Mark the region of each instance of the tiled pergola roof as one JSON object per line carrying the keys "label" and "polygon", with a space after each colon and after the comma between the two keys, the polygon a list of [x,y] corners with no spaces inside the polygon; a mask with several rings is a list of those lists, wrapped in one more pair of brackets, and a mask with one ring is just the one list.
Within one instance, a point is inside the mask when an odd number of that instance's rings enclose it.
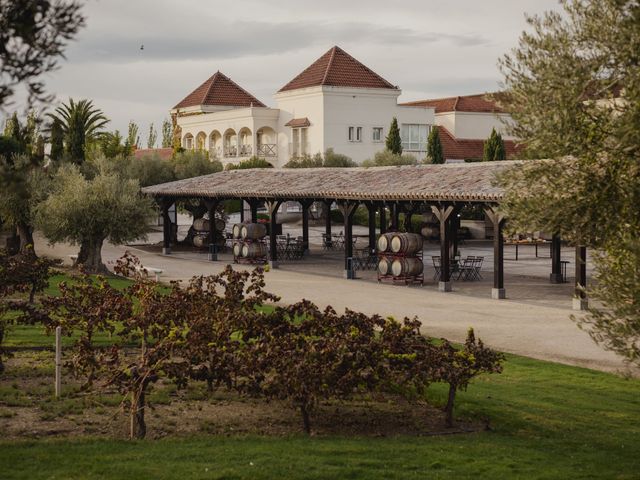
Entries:
{"label": "tiled pergola roof", "polygon": [[518,161],[471,163],[361,168],[264,169],[231,170],[142,188],[144,193],[158,197],[228,199],[294,200],[311,199],[375,201],[500,202],[504,194],[503,189],[496,184],[496,174],[521,163]]}

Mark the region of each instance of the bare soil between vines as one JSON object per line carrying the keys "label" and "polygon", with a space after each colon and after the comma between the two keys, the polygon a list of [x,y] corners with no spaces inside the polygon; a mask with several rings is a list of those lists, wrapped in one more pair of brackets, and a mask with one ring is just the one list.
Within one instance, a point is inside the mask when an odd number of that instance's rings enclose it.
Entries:
{"label": "bare soil between vines", "polygon": [[[7,439],[67,438],[87,437],[128,438],[128,415],[121,405],[122,396],[115,392],[91,394],[79,391],[79,383],[66,374],[63,384],[63,396],[59,399],[53,399],[53,353],[48,351],[32,352],[19,351],[6,362],[6,371],[0,378],[0,437]],[[199,434],[235,436],[288,436],[302,433],[302,421],[299,412],[286,402],[246,397],[221,387],[209,393],[204,382],[192,382],[186,389],[177,389],[172,383],[166,382],[154,387],[146,413],[148,438],[178,437]],[[445,428],[442,410],[420,400],[410,401],[398,396],[374,395],[366,398],[358,397],[348,402],[323,402],[311,413],[312,434],[319,436],[359,436],[382,437],[440,435],[477,432],[485,428],[484,422],[478,420],[458,419],[454,428]]]}

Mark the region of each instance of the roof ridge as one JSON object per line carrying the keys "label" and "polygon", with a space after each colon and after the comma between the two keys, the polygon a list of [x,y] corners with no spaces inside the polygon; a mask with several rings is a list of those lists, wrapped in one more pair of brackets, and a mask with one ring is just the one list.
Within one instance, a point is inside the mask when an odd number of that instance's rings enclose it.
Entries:
{"label": "roof ridge", "polygon": [[337,49],[349,58],[359,64],[366,69],[366,70],[379,78],[391,88],[394,89],[398,88],[396,86],[392,84],[380,75],[374,71],[366,65],[358,60],[354,57],[342,49],[336,46]]}
{"label": "roof ridge", "polygon": [[331,54],[321,82],[321,85],[325,85],[332,64],[335,57],[336,51],[340,48],[336,46],[334,46],[331,50]]}
{"label": "roof ridge", "polygon": [[209,85],[204,95],[203,94],[201,101],[202,105],[208,96],[213,86],[216,82],[219,74],[226,78],[219,70],[211,76],[209,80],[210,80]]}
{"label": "roof ridge", "polygon": [[460,100],[460,96],[457,96],[454,104],[453,109],[455,111],[457,111],[457,107]]}
{"label": "roof ridge", "polygon": [[225,76],[226,79],[246,94],[255,100],[260,104],[258,105],[264,107],[267,106],[256,97],[245,89],[230,78]]}

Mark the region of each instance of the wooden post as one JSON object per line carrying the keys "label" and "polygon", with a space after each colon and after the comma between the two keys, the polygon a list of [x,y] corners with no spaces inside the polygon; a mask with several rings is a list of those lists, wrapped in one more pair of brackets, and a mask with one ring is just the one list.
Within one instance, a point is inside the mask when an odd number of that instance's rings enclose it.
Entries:
{"label": "wooden post", "polygon": [[332,229],[331,211],[331,207],[332,201],[327,201],[325,202],[326,210],[325,227],[326,241],[331,241]]}
{"label": "wooden post", "polygon": [[550,282],[556,284],[563,283],[564,279],[562,278],[561,263],[561,239],[559,234],[555,234],[552,238],[551,250],[552,270],[550,276]]}
{"label": "wooden post", "polygon": [[304,200],[299,202],[302,208],[302,227],[303,247],[303,251],[306,256],[310,253],[309,248],[309,209],[313,202],[310,200]]}
{"label": "wooden post", "polygon": [[573,310],[586,310],[588,307],[588,299],[585,292],[586,284],[586,246],[576,246],[575,261],[575,286],[573,302]]}
{"label": "wooden post", "polygon": [[345,202],[338,205],[344,217],[345,235],[345,278],[351,278],[352,273],[349,268],[349,259],[353,259],[353,231],[352,233],[353,216],[357,208],[358,204],[354,202]]}
{"label": "wooden post", "polygon": [[277,211],[283,201],[275,200],[271,201],[265,202],[266,207],[269,213],[270,219],[270,229],[269,233],[270,239],[269,264],[271,268],[278,268],[277,245],[276,229],[277,219]]}
{"label": "wooden post", "polygon": [[241,200],[240,209],[240,223],[243,223],[245,218],[245,202],[242,198]]}
{"label": "wooden post", "polygon": [[62,359],[61,336],[61,327],[57,326],[55,330],[55,397],[58,398],[61,396],[61,383]]}
{"label": "wooden post", "polygon": [[366,206],[368,210],[368,217],[369,253],[374,254],[376,250],[376,207],[374,203],[367,203]]}
{"label": "wooden post", "polygon": [[493,227],[494,264],[494,281],[491,295],[493,299],[502,299],[506,298],[506,294],[504,286],[504,249],[503,228],[505,221],[504,216],[493,208],[486,208],[485,213],[492,223]]}
{"label": "wooden post", "polygon": [[454,258],[459,255],[458,240],[458,233],[460,220],[458,216],[459,209],[455,209],[457,210],[452,214],[450,225],[451,229],[452,253],[452,257]]}
{"label": "wooden post", "polygon": [[416,207],[410,204],[409,205],[405,205],[404,212],[404,228],[405,232],[410,233],[412,233],[412,222],[411,222],[413,214],[416,212]]}
{"label": "wooden post", "polygon": [[161,200],[161,204],[163,220],[163,247],[162,251],[163,255],[169,255],[171,252],[171,221],[169,213],[169,209],[174,202],[166,198]]}
{"label": "wooden post", "polygon": [[251,200],[250,203],[251,219],[251,223],[257,223],[258,219],[257,208],[258,210],[258,204],[256,200]]}
{"label": "wooden post", "polygon": [[397,231],[399,226],[399,208],[397,203],[392,203],[391,206],[391,229]]}
{"label": "wooden post", "polygon": [[218,200],[213,200],[207,199],[203,201],[206,207],[207,207],[209,219],[209,252],[208,257],[209,261],[215,261],[218,259],[217,254],[217,245],[215,244],[217,233],[215,218],[215,213],[217,209],[219,202]]}
{"label": "wooden post", "polygon": [[381,202],[379,211],[380,221],[380,232],[381,234],[386,233],[387,229],[386,207],[384,203],[382,203]]}
{"label": "wooden post", "polygon": [[440,270],[441,271],[438,289],[443,292],[449,292],[452,290],[450,276],[450,217],[454,210],[453,205],[444,205],[442,206],[432,206],[432,211],[440,223]]}

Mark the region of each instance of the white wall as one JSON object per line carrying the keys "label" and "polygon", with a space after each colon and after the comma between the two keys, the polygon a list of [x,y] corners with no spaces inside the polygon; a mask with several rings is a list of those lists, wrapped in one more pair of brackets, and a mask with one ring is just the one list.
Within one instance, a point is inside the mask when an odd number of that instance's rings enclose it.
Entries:
{"label": "white wall", "polygon": [[437,124],[446,127],[456,138],[465,139],[487,139],[494,127],[501,134],[505,140],[514,140],[515,138],[505,134],[505,124],[502,122],[511,122],[511,116],[507,114],[500,114],[477,112],[444,112],[435,115],[435,120]]}
{"label": "white wall", "polygon": [[307,153],[314,154],[325,150],[323,131],[324,116],[322,87],[311,87],[309,88],[277,93],[274,97],[280,113],[277,123],[278,141],[278,163],[277,167],[281,167],[291,159],[292,154],[290,150],[291,134],[292,128],[284,125],[294,118],[308,118],[310,125],[307,130]]}

